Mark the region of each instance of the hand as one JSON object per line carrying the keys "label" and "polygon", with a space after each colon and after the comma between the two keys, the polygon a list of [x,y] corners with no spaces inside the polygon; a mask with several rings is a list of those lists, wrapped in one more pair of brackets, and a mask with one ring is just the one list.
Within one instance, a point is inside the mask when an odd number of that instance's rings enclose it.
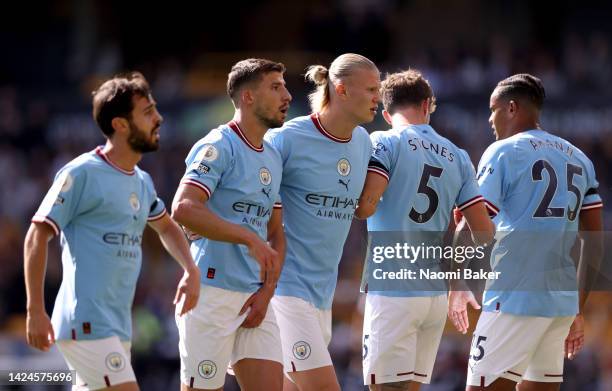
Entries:
{"label": "hand", "polygon": [[462,290],[458,291],[449,291],[449,300],[448,317],[459,332],[466,334],[469,328],[469,320],[467,312],[467,306],[468,302],[474,309],[480,309],[480,307],[471,291],[467,290]]}
{"label": "hand", "polygon": [[249,250],[249,255],[255,259],[260,265],[260,281],[272,280],[276,281],[280,272],[280,257],[277,251],[276,251],[256,235],[254,233],[253,236],[247,245]]}
{"label": "hand", "polygon": [[198,301],[200,293],[200,271],[198,267],[194,267],[192,270],[184,272],[183,276],[179,282],[173,303],[175,305],[180,304],[179,312],[179,316],[181,316],[195,307]]}
{"label": "hand", "polygon": [[269,303],[274,293],[274,290],[267,287],[262,287],[250,296],[243,306],[239,313],[240,316],[245,313],[250,307],[250,310],[247,316],[241,325],[241,327],[248,328],[254,328],[259,326],[265,317]]}
{"label": "hand", "polygon": [[565,340],[565,353],[567,358],[571,360],[577,355],[584,345],[584,318],[582,314],[578,314],[575,318],[571,326],[567,337]]}
{"label": "hand", "polygon": [[27,311],[26,327],[27,343],[34,348],[44,351],[48,351],[55,342],[54,331],[49,317],[44,310],[38,311]]}

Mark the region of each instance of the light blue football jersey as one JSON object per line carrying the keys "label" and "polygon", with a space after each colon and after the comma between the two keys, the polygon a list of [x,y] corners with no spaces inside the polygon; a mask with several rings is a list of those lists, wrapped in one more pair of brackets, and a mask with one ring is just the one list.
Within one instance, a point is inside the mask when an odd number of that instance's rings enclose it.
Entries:
{"label": "light blue football jersey", "polygon": [[57,339],[89,340],[117,336],[123,341],[131,340],[131,310],[135,288],[141,265],[141,252],[142,234],[146,223],[163,217],[166,212],[164,204],[157,196],[150,175],[136,167],[133,171],[126,171],[115,165],[99,148],[93,151],[82,155],[70,162],[57,173],[53,184],[32,220],[49,224],[57,234],[61,234],[63,277],[52,315],[52,324]]}
{"label": "light blue football jersey", "polygon": [[[250,143],[236,122],[232,121],[213,130],[193,146],[186,159],[186,171],[181,183],[197,187],[208,195],[207,207],[222,219],[249,229],[256,233],[262,240],[267,241],[267,225],[274,207],[281,207],[278,195],[282,174],[282,165],[279,153],[264,140],[262,147],[256,147]],[[201,271],[201,280],[202,284],[240,292],[254,292],[261,286],[260,267],[256,260],[249,255],[247,246],[201,238],[191,244],[191,253]]]}
{"label": "light blue football jersey", "polygon": [[340,139],[329,133],[321,124],[316,113],[309,116],[298,117],[271,131],[265,136],[281,153],[283,165],[283,176],[280,193],[283,204],[283,217],[287,242],[286,258],[276,292],[279,295],[299,297],[322,309],[330,309],[337,280],[338,266],[360,194],[364,184],[371,147],[367,131],[361,127],[355,127],[350,139]]}
{"label": "light blue football jersey", "polygon": [[552,317],[576,315],[578,308],[578,294],[576,286],[576,270],[569,252],[576,239],[580,210],[602,207],[602,201],[597,192],[598,185],[592,163],[584,153],[565,140],[541,130],[529,130],[493,143],[483,154],[478,171],[478,181],[489,211],[497,216],[493,219],[496,226],[496,243],[491,254],[491,267],[500,273],[499,280],[489,280],[483,299],[483,310],[488,311],[498,311],[520,315]]}
{"label": "light blue football jersey", "polygon": [[[382,176],[388,181],[388,185],[379,203],[375,214],[368,218],[368,231],[373,234],[372,239],[376,239],[376,232],[405,232],[406,240],[421,238],[428,245],[442,246],[442,234],[448,229],[454,206],[462,210],[483,200],[478,189],[474,167],[467,153],[439,134],[428,124],[406,126],[372,133],[371,138],[374,149],[367,171]],[[388,296],[435,296],[446,290],[444,280],[431,280],[412,284],[417,290],[368,292]],[[439,267],[434,266],[435,260],[428,259],[412,264],[405,263],[402,267],[417,269],[421,267],[426,267],[433,272],[440,271]],[[421,244],[420,240],[412,246],[417,246]]]}

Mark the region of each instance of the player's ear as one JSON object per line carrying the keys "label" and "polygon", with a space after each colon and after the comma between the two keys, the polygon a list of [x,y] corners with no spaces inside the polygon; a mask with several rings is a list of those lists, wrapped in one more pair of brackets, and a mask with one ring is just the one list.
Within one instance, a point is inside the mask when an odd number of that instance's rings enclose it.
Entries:
{"label": "player's ear", "polygon": [[342,99],[348,98],[347,97],[347,92],[345,84],[341,81],[334,85],[334,88],[337,95]]}
{"label": "player's ear", "polygon": [[128,133],[129,131],[129,122],[126,118],[120,117],[114,117],[111,121],[111,125],[117,134],[118,133]]}
{"label": "player's ear", "polygon": [[242,90],[240,95],[241,99],[241,106],[246,105],[252,105],[254,101],[254,95],[252,90],[248,88],[246,88]]}
{"label": "player's ear", "polygon": [[430,100],[428,97],[421,102],[421,111],[426,117],[429,112],[430,106]]}
{"label": "player's ear", "polygon": [[384,119],[390,126],[391,124],[392,126],[391,115],[387,110],[383,110],[382,113]]}
{"label": "player's ear", "polygon": [[509,114],[514,115],[515,115],[518,110],[518,106],[517,101],[513,100],[510,100],[508,104],[508,110]]}

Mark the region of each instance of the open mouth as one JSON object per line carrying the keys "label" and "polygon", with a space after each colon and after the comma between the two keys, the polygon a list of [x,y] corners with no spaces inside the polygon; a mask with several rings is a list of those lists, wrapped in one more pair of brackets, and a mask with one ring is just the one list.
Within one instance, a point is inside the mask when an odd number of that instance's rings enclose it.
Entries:
{"label": "open mouth", "polygon": [[279,110],[282,114],[286,115],[288,111],[289,106],[288,108],[288,106],[284,106],[279,109]]}

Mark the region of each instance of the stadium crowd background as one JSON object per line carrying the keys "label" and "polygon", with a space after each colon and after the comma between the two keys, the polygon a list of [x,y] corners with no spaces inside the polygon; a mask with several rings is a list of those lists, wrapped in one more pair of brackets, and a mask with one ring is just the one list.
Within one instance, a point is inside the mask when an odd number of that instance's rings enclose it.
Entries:
{"label": "stadium crowd background", "polygon": [[[359,0],[292,2],[280,1],[221,2],[213,8],[207,3],[188,7],[177,4],[156,5],[144,2],[54,0],[36,5],[18,4],[0,15],[0,39],[3,54],[0,75],[0,369],[61,368],[65,364],[58,352],[43,354],[25,345],[25,293],[23,284],[22,247],[29,220],[45,194],[57,169],[74,157],[104,142],[91,117],[91,91],[105,78],[122,71],[139,70],[149,79],[164,121],[160,151],[146,156],[141,165],[151,174],[161,197],[169,206],[184,168],[183,161],[191,145],[213,127],[229,120],[233,109],[224,89],[229,66],[240,59],[257,55],[286,63],[288,87],[294,98],[289,118],[308,113],[306,95],[311,87],[303,82],[304,67],[313,63],[327,64],[340,53],[353,51],[370,57],[384,73],[411,67],[419,68],[430,81],[438,98],[438,109],[431,119],[434,128],[468,151],[475,165],[494,137],[488,123],[488,97],[497,81],[515,72],[528,72],[542,78],[547,94],[541,126],[572,141],[594,161],[605,206],[605,224],[608,231],[612,225],[612,47],[611,7],[604,4],[583,8],[579,3],[550,6],[545,2],[431,1]],[[180,273],[153,236],[145,234],[143,267],[135,299],[133,353],[136,374],[143,390],[178,389],[178,340],[171,301]],[[358,288],[362,265],[364,223],[356,223],[346,244],[335,298],[333,337],[330,348],[343,390],[362,390],[361,359],[361,317]],[[612,300],[608,291],[592,295],[587,312],[587,345],[575,361],[566,364],[564,390],[612,390]],[[470,336],[462,336],[447,327],[437,358],[433,383],[423,390],[463,390]],[[50,314],[61,277],[58,240],[52,242],[46,281],[47,308]],[[370,131],[386,128],[379,114],[375,122],[365,126]]]}

